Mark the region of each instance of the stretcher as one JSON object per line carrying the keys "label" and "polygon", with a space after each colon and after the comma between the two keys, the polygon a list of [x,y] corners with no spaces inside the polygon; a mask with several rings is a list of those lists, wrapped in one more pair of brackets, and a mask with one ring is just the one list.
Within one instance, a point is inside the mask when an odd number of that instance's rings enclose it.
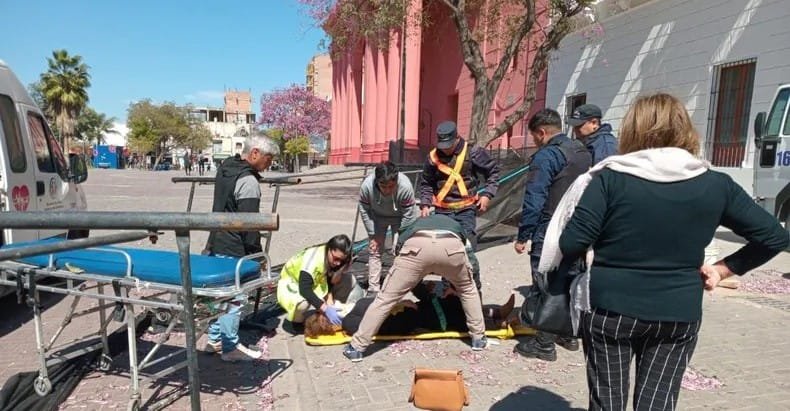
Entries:
{"label": "stretcher", "polygon": [[[446,331],[442,332],[436,331],[410,335],[378,335],[373,337],[374,341],[388,341],[411,340],[451,339],[466,338],[469,336],[467,332],[451,331]],[[305,337],[305,344],[315,346],[324,346],[345,344],[351,341],[351,337],[342,331],[339,331],[332,335],[324,335],[313,338],[309,337]],[[485,334],[489,337],[503,339],[508,339],[523,335],[532,335],[536,332],[532,328],[521,326],[509,326],[506,328],[495,330],[486,330]]]}
{"label": "stretcher", "polygon": [[[224,303],[241,295],[251,295],[260,290],[268,296],[274,293],[278,279],[265,252],[234,258],[189,254],[189,229],[218,230],[241,230],[245,228],[277,230],[278,226],[276,215],[250,215],[240,216],[188,213],[161,213],[160,219],[130,213],[129,222],[116,223],[117,216],[100,225],[104,229],[129,229],[135,227],[149,231],[119,234],[75,240],[56,238],[6,245],[0,248],[0,285],[15,287],[20,302],[27,302],[33,312],[39,373],[33,388],[37,394],[44,396],[53,389],[46,367],[90,352],[101,351],[96,366],[99,370],[109,371],[112,361],[108,344],[108,329],[114,321],[126,324],[128,337],[130,392],[129,410],[139,410],[142,404],[141,385],[142,380],[156,380],[188,367],[192,409],[200,409],[196,341],[207,329],[210,322],[223,314]],[[41,292],[62,294],[72,297],[69,309],[50,339],[46,339],[42,328]],[[110,245],[157,235],[156,226],[176,230],[178,251],[155,250]],[[167,324],[165,330],[140,361],[135,330],[140,321],[150,315]],[[57,344],[60,336],[74,318],[97,314],[96,328],[76,340]],[[164,355],[156,356],[177,325],[182,325],[186,336],[186,345]],[[12,213],[1,213],[0,224],[36,227],[42,216],[29,213],[13,213],[25,223],[15,222]],[[80,217],[104,219],[85,212],[46,216],[47,224],[58,227],[76,221],[80,227]],[[98,304],[79,306],[81,299],[97,300]],[[94,328],[81,321],[80,328]],[[42,249],[53,250],[42,254]]]}

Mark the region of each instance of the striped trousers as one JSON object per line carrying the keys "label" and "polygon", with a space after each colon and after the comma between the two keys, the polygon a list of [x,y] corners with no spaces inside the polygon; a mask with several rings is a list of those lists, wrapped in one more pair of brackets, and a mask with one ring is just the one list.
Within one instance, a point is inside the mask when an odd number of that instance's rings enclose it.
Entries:
{"label": "striped trousers", "polygon": [[625,410],[629,391],[629,373],[631,361],[635,357],[636,368],[633,410],[675,410],[683,374],[695,349],[700,322],[646,321],[595,308],[591,313],[583,313],[580,326],[587,365],[587,376],[589,392],[589,410]]}

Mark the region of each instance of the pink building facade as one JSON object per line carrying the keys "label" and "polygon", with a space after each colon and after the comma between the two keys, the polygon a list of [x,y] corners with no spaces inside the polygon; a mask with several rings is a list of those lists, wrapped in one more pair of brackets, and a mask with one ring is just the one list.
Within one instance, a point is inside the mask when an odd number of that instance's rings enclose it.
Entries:
{"label": "pink building facade", "polygon": [[[433,22],[427,29],[410,23],[403,43],[401,33],[392,33],[388,49],[380,49],[374,44],[361,44],[355,49],[337,56],[333,62],[332,124],[330,141],[329,164],[335,164],[379,162],[390,158],[390,142],[398,140],[403,124],[404,152],[403,163],[417,163],[423,161],[427,152],[433,147],[436,141],[435,128],[441,121],[454,120],[462,136],[467,136],[470,124],[474,85],[474,79],[464,64],[455,27],[445,7],[433,2],[434,6],[423,8],[423,0],[412,0],[412,9],[429,14],[429,20]],[[528,46],[527,41],[516,56],[500,87],[489,114],[489,127],[497,124],[521,104],[526,93],[526,83],[531,61],[535,53],[534,42]],[[506,133],[489,144],[489,148],[519,148],[532,143],[526,136],[527,115]],[[498,63],[504,46],[487,39],[481,46],[488,64]],[[538,83],[537,97],[530,111],[535,111],[545,106],[546,74]],[[405,81],[401,88],[401,74]]]}

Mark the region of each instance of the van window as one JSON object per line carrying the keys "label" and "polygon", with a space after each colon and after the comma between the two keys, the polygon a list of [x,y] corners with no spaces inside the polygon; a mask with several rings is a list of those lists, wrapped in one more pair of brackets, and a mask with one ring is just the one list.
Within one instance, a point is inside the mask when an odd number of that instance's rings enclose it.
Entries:
{"label": "van window", "polygon": [[33,112],[28,112],[28,125],[35,150],[39,171],[49,173],[58,173],[64,180],[68,178],[68,166],[59,145],[56,141],[45,121],[41,116]]}
{"label": "van window", "polygon": [[[779,134],[781,124],[790,95],[790,88],[785,88],[779,92],[769,113],[766,124],[766,136],[778,136]],[[785,126],[785,131],[787,131],[787,123]]]}
{"label": "van window", "polygon": [[8,96],[0,94],[0,122],[2,125],[8,151],[8,155],[11,171],[15,173],[21,173],[26,171],[26,159],[25,152],[20,125],[16,113],[15,107],[12,99]]}

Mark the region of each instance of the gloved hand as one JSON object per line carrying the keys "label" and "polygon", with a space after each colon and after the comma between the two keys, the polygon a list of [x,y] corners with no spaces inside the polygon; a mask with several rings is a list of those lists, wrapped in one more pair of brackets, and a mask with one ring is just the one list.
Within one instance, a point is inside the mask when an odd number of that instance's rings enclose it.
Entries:
{"label": "gloved hand", "polygon": [[336,308],[332,306],[326,306],[324,313],[333,325],[341,325],[342,321]]}

